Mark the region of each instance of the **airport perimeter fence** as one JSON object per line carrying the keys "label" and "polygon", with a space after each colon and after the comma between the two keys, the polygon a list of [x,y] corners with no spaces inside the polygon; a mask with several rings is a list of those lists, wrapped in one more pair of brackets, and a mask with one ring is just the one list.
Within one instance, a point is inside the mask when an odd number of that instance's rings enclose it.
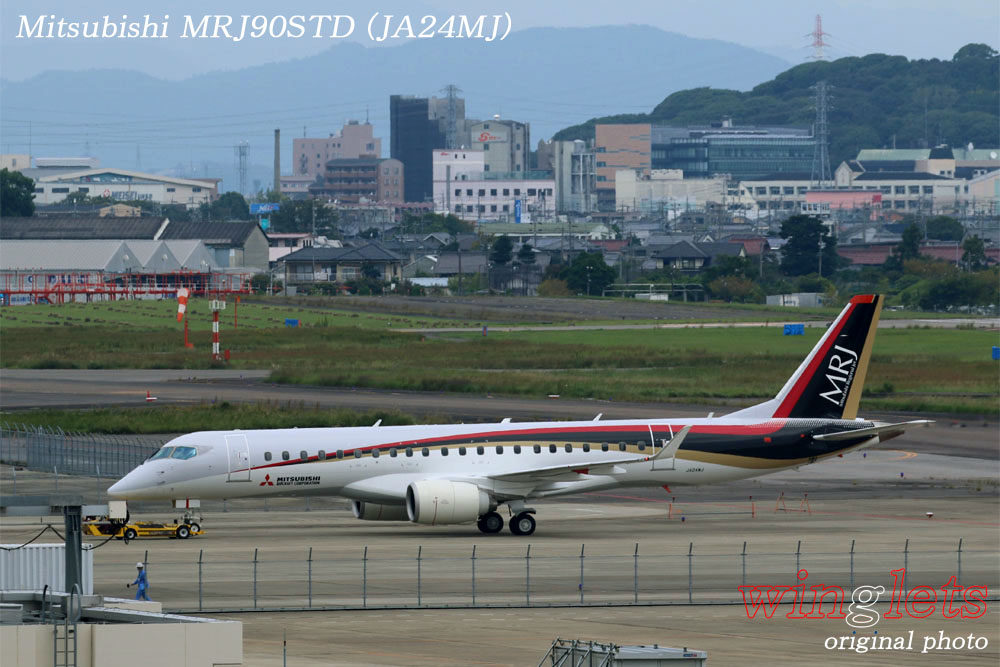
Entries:
{"label": "airport perimeter fence", "polygon": [[[508,547],[473,547],[465,553],[430,554],[420,546],[407,555],[365,548],[349,558],[305,550],[297,557],[269,556],[259,547],[242,559],[220,558],[200,550],[181,560],[156,560],[148,551],[143,555],[153,598],[173,613],[371,609],[689,605],[694,604],[745,604],[740,587],[792,587],[803,583],[809,597],[813,586],[841,587],[844,610],[851,602],[851,592],[858,586],[885,586],[884,601],[888,601],[895,587],[906,593],[921,585],[940,589],[953,577],[959,586],[985,586],[984,599],[996,599],[999,578],[996,550],[964,550],[960,540],[953,550],[915,550],[908,540],[898,550],[859,550],[853,541],[841,552],[809,552],[800,541],[796,551],[755,553],[745,545],[738,553],[704,553],[692,542],[671,553],[645,553],[639,543],[618,554],[588,555],[585,544],[571,555],[558,546],[520,545],[516,554]],[[95,563],[95,593],[119,597],[124,591],[122,564]],[[792,602],[794,590],[783,601]]]}
{"label": "airport perimeter fence", "polygon": [[124,476],[156,451],[163,443],[139,436],[122,436],[106,434],[88,434],[65,431],[61,429],[3,422],[0,425],[0,463],[15,466],[21,466],[33,471],[116,479]]}

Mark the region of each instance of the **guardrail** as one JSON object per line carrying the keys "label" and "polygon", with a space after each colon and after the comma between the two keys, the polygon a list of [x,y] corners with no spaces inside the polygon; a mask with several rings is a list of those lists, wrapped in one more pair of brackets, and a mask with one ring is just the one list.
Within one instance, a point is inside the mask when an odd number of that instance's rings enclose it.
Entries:
{"label": "guardrail", "polygon": [[[783,602],[792,603],[795,586],[803,584],[809,601],[812,586],[839,587],[844,591],[844,609],[851,601],[851,592],[858,586],[885,586],[884,602],[899,585],[904,595],[917,586],[942,587],[954,576],[958,586],[987,586],[986,598],[995,600],[998,582],[996,550],[964,550],[960,541],[954,550],[915,550],[907,541],[901,550],[857,551],[854,542],[842,552],[807,552],[800,541],[796,551],[755,553],[745,545],[736,553],[704,553],[693,543],[679,546],[673,553],[647,552],[638,543],[617,554],[589,554],[585,544],[575,554],[550,545],[526,545],[517,556],[474,546],[463,555],[437,553],[418,545],[407,555],[362,547],[351,557],[324,555],[310,548],[293,557],[270,554],[258,547],[241,559],[220,558],[201,550],[182,560],[154,560],[147,551],[144,557],[152,597],[176,612],[210,612],[400,608],[441,608],[744,604],[740,587],[778,587],[790,590]],[[120,596],[123,584],[121,564],[95,563],[95,593]],[[901,568],[907,573],[901,581],[896,579]]]}

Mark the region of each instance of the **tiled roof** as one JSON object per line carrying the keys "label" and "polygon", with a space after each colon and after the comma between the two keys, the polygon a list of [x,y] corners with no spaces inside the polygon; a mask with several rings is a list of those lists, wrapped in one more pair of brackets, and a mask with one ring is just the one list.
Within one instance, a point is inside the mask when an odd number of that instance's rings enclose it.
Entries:
{"label": "tiled roof", "polygon": [[134,217],[49,216],[45,217],[5,217],[0,220],[0,240],[123,240],[136,239],[153,240],[166,219],[162,217]]}

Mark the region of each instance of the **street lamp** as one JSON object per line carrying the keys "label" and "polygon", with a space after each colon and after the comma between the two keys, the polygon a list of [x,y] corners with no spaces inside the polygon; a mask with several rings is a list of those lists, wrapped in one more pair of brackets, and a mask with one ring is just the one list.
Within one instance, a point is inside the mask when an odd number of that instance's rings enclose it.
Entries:
{"label": "street lamp", "polygon": [[586,267],[587,271],[587,296],[590,297],[591,287],[591,276],[592,266],[589,265]]}

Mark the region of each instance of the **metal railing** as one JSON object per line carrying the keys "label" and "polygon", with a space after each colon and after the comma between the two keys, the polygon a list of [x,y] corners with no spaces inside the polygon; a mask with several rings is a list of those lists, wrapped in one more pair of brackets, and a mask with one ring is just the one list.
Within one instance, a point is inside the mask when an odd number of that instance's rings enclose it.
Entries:
{"label": "metal railing", "polygon": [[126,436],[67,432],[59,428],[51,428],[3,422],[0,426],[0,463],[8,465],[21,466],[33,471],[54,472],[58,474],[77,475],[117,479],[123,476],[141,463],[159,448],[162,443],[138,436]]}
{"label": "metal railing", "polygon": [[[744,603],[739,586],[813,586],[842,587],[848,605],[855,586],[883,586],[891,592],[896,581],[891,571],[905,568],[904,592],[918,586],[942,587],[954,576],[960,586],[988,586],[988,598],[995,599],[999,577],[996,550],[967,550],[960,543],[952,550],[914,550],[908,540],[900,550],[858,551],[853,544],[842,552],[808,552],[799,545],[795,552],[753,552],[745,546],[736,553],[704,553],[693,543],[678,546],[672,553],[646,553],[638,543],[621,553],[589,555],[584,544],[572,555],[555,546],[524,545],[516,555],[499,544],[493,552],[474,546],[467,552],[433,554],[419,545],[406,555],[362,547],[354,555],[321,555],[312,547],[291,558],[288,554],[270,555],[257,547],[243,559],[219,558],[200,550],[181,560],[157,560],[147,552],[144,560],[150,581],[150,594],[169,610],[183,612],[330,609],[624,606]],[[121,564],[95,564],[95,594],[121,595]],[[803,583],[798,574],[804,569],[808,574]]]}

